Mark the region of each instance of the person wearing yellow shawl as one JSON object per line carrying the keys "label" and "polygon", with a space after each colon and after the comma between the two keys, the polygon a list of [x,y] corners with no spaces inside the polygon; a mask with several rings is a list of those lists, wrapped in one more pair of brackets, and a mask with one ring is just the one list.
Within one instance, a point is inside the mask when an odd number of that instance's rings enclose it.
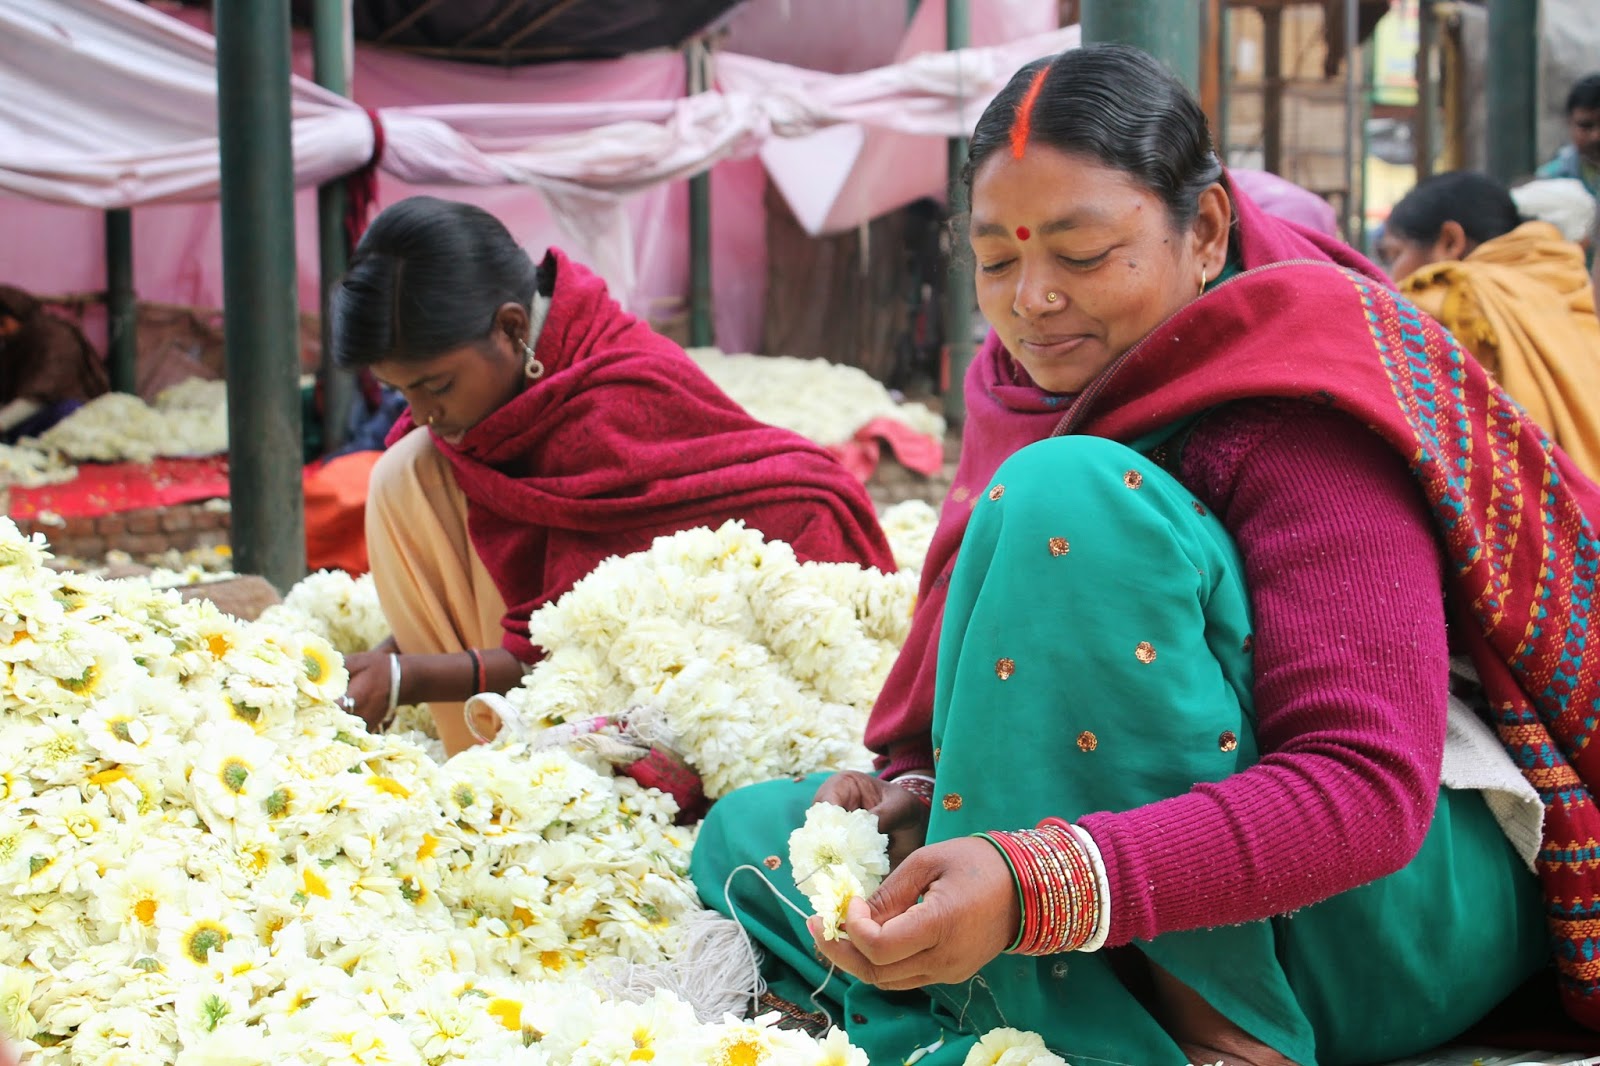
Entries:
{"label": "person wearing yellow shawl", "polygon": [[1439,175],[1421,182],[1392,209],[1377,249],[1401,293],[1446,327],[1590,477],[1600,477],[1600,321],[1582,250],[1547,222],[1523,221],[1508,190],[1484,174],[1461,171]]}

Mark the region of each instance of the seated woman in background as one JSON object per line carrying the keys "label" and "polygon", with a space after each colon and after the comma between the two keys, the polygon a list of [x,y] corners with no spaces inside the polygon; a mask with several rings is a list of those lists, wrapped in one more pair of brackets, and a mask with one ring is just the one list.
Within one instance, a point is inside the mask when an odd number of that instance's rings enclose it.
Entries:
{"label": "seated woman in background", "polygon": [[1378,247],[1401,293],[1446,327],[1590,477],[1600,477],[1600,325],[1582,251],[1548,222],[1524,222],[1508,189],[1484,174],[1461,171],[1439,175],[1421,182],[1392,209]]}
{"label": "seated woman in background", "polygon": [[349,658],[351,708],[377,727],[397,704],[430,703],[446,750],[455,753],[471,743],[460,703],[478,692],[506,693],[541,654],[526,637],[529,613],[566,591],[605,558],[643,550],[658,536],[735,519],[791,546],[802,560],[847,562],[889,570],[893,560],[864,488],[826,450],[790,432],[757,422],[720,391],[677,346],[616,305],[597,276],[553,248],[537,266],[496,218],[475,206],[416,196],[388,207],[371,223],[332,299],[333,341],[340,365],[369,367],[379,381],[400,391],[409,403],[373,473],[367,509],[368,549],[379,598],[394,635],[389,646]]}
{"label": "seated woman in background", "polygon": [[0,440],[8,444],[22,437],[41,434],[83,403],[107,392],[110,384],[104,362],[76,326],[45,311],[39,300],[17,287],[0,285]]}
{"label": "seated woman in background", "polygon": [[[722,797],[701,827],[691,869],[703,900],[740,920],[765,951],[770,990],[807,1010],[813,988],[874,1063],[959,1064],[981,1034],[1003,1027],[1035,1031],[1068,1063],[1350,1066],[1412,1055],[1460,1034],[1559,952],[1569,1004],[1600,1021],[1600,985],[1586,959],[1589,909],[1565,901],[1600,898],[1591,864],[1566,859],[1600,824],[1586,781],[1600,778],[1600,746],[1586,744],[1600,685],[1600,647],[1583,639],[1596,564],[1600,494],[1433,321],[1393,294],[1375,267],[1322,236],[1264,215],[1218,165],[1201,108],[1163,66],[1136,49],[1096,44],[1026,65],[978,120],[966,172],[977,301],[992,330],[968,373],[961,462],[929,553],[912,631],[867,725],[880,772],[763,783]],[[750,865],[806,910],[784,842],[815,800],[874,813],[894,869],[871,899],[848,902],[841,941],[780,905]]]}

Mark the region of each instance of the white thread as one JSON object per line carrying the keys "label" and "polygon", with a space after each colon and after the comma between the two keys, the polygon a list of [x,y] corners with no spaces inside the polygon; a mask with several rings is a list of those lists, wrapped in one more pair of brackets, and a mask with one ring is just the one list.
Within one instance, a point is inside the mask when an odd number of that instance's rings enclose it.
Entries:
{"label": "white thread", "polygon": [[690,1004],[701,1022],[714,1024],[730,1014],[738,1014],[747,1001],[758,1002],[763,983],[755,948],[737,923],[713,911],[703,910],[690,915],[682,922],[684,941],[668,961],[652,964],[638,964],[615,959],[596,967],[595,986],[618,999],[642,1003],[661,990],[668,990]]}
{"label": "white thread", "polygon": [[[725,880],[724,889],[724,898],[729,910],[730,916],[736,923],[738,909],[731,896],[731,883],[735,875],[743,871],[748,871],[756,875],[781,903],[805,921],[810,917],[774,885],[762,870],[752,865],[744,864],[733,869]],[[833,961],[829,960],[827,974],[821,984],[809,994],[810,1003],[824,1019],[831,1029],[835,1024],[830,1013],[818,998],[831,982],[837,967]],[[759,990],[752,1001],[752,1014],[759,1012]]]}

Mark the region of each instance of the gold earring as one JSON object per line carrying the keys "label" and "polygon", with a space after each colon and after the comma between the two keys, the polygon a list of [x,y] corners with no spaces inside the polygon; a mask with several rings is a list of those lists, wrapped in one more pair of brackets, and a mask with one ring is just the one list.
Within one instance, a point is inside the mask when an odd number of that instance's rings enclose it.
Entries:
{"label": "gold earring", "polygon": [[1200,279],[1199,294],[1203,295],[1206,290],[1208,282],[1208,274],[1206,268],[1202,266]]}
{"label": "gold earring", "polygon": [[431,427],[435,425],[437,417],[436,415],[431,415],[426,419],[427,425]]}
{"label": "gold earring", "polygon": [[1051,303],[1055,303],[1060,299],[1059,294],[1053,291],[1047,291],[1046,298],[1047,302]]}

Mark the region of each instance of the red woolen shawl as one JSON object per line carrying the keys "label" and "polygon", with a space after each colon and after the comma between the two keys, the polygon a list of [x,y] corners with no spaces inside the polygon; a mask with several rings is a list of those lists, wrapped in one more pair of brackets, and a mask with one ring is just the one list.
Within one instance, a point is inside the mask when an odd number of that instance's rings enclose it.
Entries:
{"label": "red woolen shawl", "polygon": [[[721,391],[676,345],[619,307],[596,275],[552,248],[541,270],[556,276],[550,306],[535,348],[546,374],[470,431],[456,447],[434,436],[468,501],[468,534],[508,605],[503,646],[527,662],[539,656],[526,633],[530,612],[565,592],[607,557],[644,550],[658,536],[738,518],[768,538],[788,542],[802,561],[848,562],[893,571],[892,556],[864,487],[826,450],[792,432],[758,422]],[[390,443],[415,427],[408,412],[390,433]]]}

